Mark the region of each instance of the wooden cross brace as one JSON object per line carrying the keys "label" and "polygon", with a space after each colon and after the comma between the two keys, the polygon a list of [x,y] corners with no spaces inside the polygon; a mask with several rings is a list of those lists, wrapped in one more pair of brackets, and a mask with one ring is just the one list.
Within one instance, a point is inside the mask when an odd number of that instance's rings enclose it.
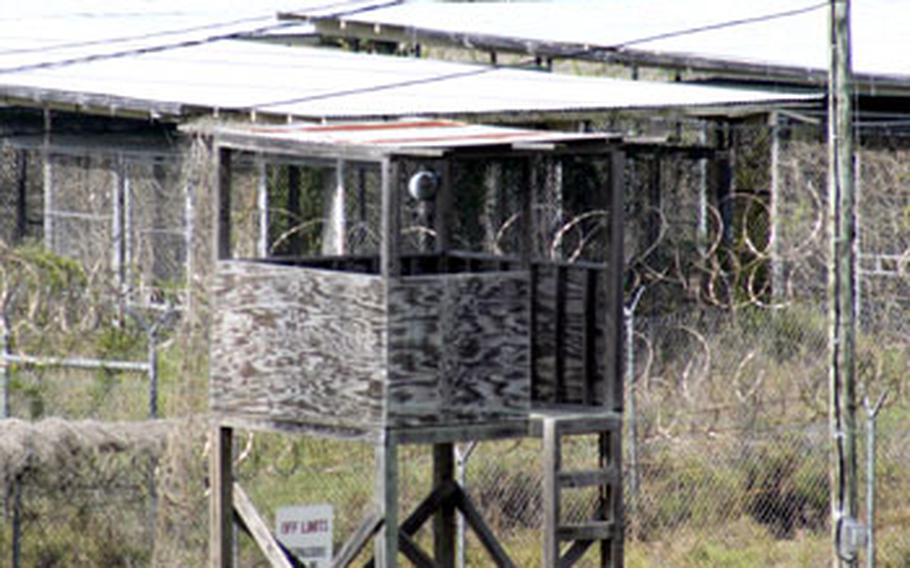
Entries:
{"label": "wooden cross brace", "polygon": [[[401,553],[418,568],[440,568],[438,563],[413,540],[414,535],[436,512],[450,505],[462,514],[466,522],[475,532],[481,543],[499,568],[516,568],[513,563],[469,497],[457,483],[450,481],[436,487],[415,509],[398,529],[398,542]],[[293,555],[273,535],[240,485],[234,482],[232,495],[233,499],[234,519],[238,524],[254,541],[274,568],[303,568]],[[347,568],[385,524],[383,516],[377,512],[367,516],[334,558],[332,568]],[[375,559],[370,559],[363,568],[375,568]]]}

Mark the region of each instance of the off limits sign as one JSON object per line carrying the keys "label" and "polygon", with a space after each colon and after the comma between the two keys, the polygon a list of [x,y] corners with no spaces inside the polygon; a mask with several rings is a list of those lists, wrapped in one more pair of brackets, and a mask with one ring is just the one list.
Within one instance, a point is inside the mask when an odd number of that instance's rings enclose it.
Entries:
{"label": "off limits sign", "polygon": [[276,513],[276,531],[278,540],[294,554],[306,568],[329,568],[332,558],[333,520],[333,511],[331,505],[313,505],[311,506],[291,506],[279,508]]}

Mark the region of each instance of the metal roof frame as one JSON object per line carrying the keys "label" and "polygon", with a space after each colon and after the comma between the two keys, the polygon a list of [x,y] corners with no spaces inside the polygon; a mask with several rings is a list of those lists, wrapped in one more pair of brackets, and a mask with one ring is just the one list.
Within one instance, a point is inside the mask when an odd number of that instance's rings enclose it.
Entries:
{"label": "metal roof frame", "polygon": [[260,153],[273,153],[288,156],[324,159],[336,158],[359,161],[378,161],[391,156],[401,156],[435,158],[453,154],[496,154],[520,152],[587,152],[600,150],[622,141],[622,136],[612,133],[577,133],[544,131],[472,124],[448,120],[404,120],[388,122],[371,121],[339,123],[327,125],[299,124],[272,126],[249,124],[218,124],[186,126],[181,130],[212,136],[215,146]]}

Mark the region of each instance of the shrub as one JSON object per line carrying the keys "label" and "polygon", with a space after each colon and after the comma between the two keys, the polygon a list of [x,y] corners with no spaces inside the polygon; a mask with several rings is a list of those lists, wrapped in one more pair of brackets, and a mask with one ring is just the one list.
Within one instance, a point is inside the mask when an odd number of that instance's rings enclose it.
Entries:
{"label": "shrub", "polygon": [[824,464],[824,455],[814,456],[801,444],[783,443],[766,445],[747,451],[743,492],[746,497],[746,507],[750,515],[758,522],[766,526],[777,538],[792,538],[799,527],[817,531],[824,527],[829,511],[829,500],[828,481]]}

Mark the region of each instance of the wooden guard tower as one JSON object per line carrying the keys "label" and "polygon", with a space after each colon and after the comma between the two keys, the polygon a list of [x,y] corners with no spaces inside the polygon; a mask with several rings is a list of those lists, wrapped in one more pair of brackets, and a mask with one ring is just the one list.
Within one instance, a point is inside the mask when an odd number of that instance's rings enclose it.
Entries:
{"label": "wooden guard tower", "polygon": [[[323,125],[221,126],[210,131],[219,162],[210,400],[216,422],[211,467],[211,566],[225,568],[232,565],[232,522],[246,529],[275,566],[294,566],[231,475],[232,428],[257,429],[373,442],[376,450],[375,509],[336,555],[333,566],[347,566],[373,540],[373,566],[396,567],[400,553],[416,566],[448,568],[454,565],[455,515],[461,514],[491,557],[491,565],[515,566],[454,475],[454,442],[535,436],[543,438],[543,559],[546,567],[572,566],[595,544],[604,567],[622,565],[620,446],[622,389],[619,357],[622,287],[623,141],[612,135],[545,132],[437,121]],[[252,157],[290,161],[332,172],[320,208],[326,213],[320,238],[256,258],[242,259],[232,256],[232,187],[238,162]],[[397,449],[402,444],[433,444],[433,487],[414,512],[399,513]],[[597,494],[593,518],[570,524],[560,514],[561,496],[582,487]],[[597,444],[598,463],[582,470],[563,468],[562,442],[575,435]],[[433,552],[422,550],[411,538],[425,522],[433,520]],[[350,234],[372,235],[353,243]]]}

